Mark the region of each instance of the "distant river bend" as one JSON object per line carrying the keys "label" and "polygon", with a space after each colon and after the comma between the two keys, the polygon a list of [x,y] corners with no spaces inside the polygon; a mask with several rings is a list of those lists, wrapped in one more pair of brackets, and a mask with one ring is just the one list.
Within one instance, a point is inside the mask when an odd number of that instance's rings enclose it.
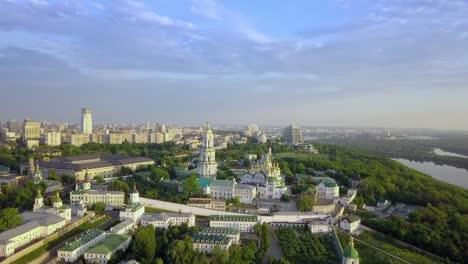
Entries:
{"label": "distant river bend", "polygon": [[438,165],[432,162],[423,162],[411,161],[406,159],[402,159],[392,159],[399,162],[408,167],[422,172],[431,176],[436,179],[455,185],[468,189],[468,171],[464,169],[457,168],[452,166],[444,165]]}

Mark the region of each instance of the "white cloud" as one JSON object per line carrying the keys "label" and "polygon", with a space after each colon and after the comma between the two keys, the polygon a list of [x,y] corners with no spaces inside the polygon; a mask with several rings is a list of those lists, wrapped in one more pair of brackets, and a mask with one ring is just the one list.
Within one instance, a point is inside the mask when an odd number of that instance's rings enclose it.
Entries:
{"label": "white cloud", "polygon": [[41,0],[30,0],[30,3],[35,6],[47,6],[49,3],[47,1]]}
{"label": "white cloud", "polygon": [[82,72],[83,73],[94,78],[105,80],[147,80],[154,79],[177,80],[202,80],[208,78],[206,75],[202,74],[191,73],[175,72],[166,72],[149,70],[141,69],[83,69]]}
{"label": "white cloud", "polygon": [[239,32],[245,37],[249,40],[257,44],[267,44],[272,42],[272,39],[266,35],[258,31],[252,27],[244,23],[243,23],[239,25]]}
{"label": "white cloud", "polygon": [[137,20],[152,23],[158,24],[164,26],[171,26],[183,28],[188,29],[194,29],[195,27],[194,23],[173,19],[169,17],[160,15],[150,9],[141,2],[127,0],[123,3],[125,3],[123,7],[118,7],[116,8],[125,14],[131,20]]}
{"label": "white cloud", "polygon": [[221,14],[221,8],[217,3],[215,0],[191,0],[192,4],[190,8],[190,11],[195,14],[198,15],[202,16],[206,18],[217,20],[221,20],[222,19]]}
{"label": "white cloud", "polygon": [[313,81],[319,80],[319,76],[315,74],[311,73],[307,73],[289,72],[266,72],[258,76],[260,79],[287,80],[302,79],[306,80]]}

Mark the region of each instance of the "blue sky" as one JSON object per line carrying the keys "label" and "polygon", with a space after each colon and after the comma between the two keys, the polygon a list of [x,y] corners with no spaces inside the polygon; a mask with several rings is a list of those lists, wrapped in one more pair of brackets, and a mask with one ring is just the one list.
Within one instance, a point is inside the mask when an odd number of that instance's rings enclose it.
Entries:
{"label": "blue sky", "polygon": [[0,120],[30,118],[42,120],[78,122],[81,107],[93,108],[97,122],[140,122],[153,121],[194,124],[209,120],[215,123],[279,125],[294,123],[301,125],[330,126],[424,127],[446,129],[468,129],[468,0],[403,0],[272,1],[158,0],[151,1],[0,0],[0,85],[1,89]]}

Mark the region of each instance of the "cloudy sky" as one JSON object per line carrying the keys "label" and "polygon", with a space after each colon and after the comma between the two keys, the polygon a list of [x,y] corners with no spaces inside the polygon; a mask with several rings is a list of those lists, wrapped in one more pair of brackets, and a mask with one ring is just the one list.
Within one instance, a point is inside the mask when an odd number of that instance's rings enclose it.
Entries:
{"label": "cloudy sky", "polygon": [[96,122],[153,122],[197,124],[208,120],[218,124],[245,124],[253,122],[263,125],[284,125],[289,123],[317,126],[353,126],[420,127],[448,129],[468,129],[468,0],[383,0],[265,1],[167,0],[136,1],[124,0],[50,0],[0,0],[0,120],[30,118],[51,121],[79,121],[81,107],[93,108]]}

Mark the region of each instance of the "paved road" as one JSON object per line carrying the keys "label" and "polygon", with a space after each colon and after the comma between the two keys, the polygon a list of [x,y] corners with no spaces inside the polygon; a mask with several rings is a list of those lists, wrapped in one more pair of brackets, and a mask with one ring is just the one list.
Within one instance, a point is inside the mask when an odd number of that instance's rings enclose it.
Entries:
{"label": "paved road", "polygon": [[274,232],[276,228],[270,226],[270,241],[271,239],[270,247],[267,251],[264,258],[262,262],[263,263],[265,264],[269,262],[270,257],[273,257],[277,259],[278,259],[285,256],[284,255],[275,235]]}

